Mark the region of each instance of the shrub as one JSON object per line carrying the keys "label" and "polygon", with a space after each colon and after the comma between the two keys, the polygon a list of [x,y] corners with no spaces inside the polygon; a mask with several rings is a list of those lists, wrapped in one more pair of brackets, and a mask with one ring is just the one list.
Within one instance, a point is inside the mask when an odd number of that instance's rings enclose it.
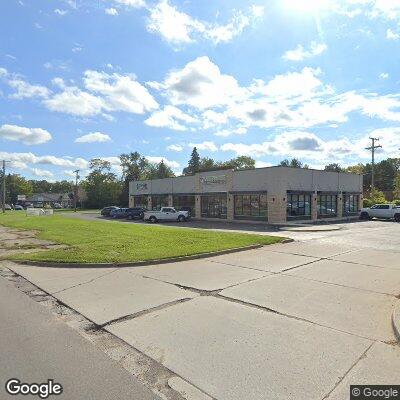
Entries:
{"label": "shrub", "polygon": [[393,202],[398,206],[400,206],[400,199],[395,199]]}
{"label": "shrub", "polygon": [[363,201],[363,206],[364,208],[368,208],[375,204],[372,200],[368,198],[364,198]]}

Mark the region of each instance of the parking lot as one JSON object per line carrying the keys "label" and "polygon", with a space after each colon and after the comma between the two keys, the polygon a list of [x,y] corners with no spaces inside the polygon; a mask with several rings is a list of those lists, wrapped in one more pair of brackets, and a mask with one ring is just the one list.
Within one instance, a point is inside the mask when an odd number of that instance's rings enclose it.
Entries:
{"label": "parking lot", "polygon": [[[185,262],[129,268],[91,269],[84,268],[68,269],[32,267],[7,262],[3,264],[100,326],[172,372],[176,378],[175,386],[185,392],[194,392],[199,399],[323,399],[348,399],[349,384],[399,384],[400,352],[391,318],[400,296],[400,224],[381,221],[368,221],[342,225],[340,231],[302,232],[279,231],[284,235],[295,238],[296,242],[267,246],[260,249]],[[233,229],[233,224],[210,224],[209,229]],[[77,214],[70,217],[97,219],[95,214]],[[195,221],[175,226],[200,227]],[[243,232],[246,226],[234,226]]]}

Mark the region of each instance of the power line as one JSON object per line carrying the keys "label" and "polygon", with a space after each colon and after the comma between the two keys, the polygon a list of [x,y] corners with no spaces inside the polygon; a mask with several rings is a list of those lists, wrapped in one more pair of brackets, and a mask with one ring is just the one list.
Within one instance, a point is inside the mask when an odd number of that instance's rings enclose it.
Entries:
{"label": "power line", "polygon": [[379,142],[379,138],[370,137],[372,144],[371,146],[366,148],[366,150],[370,150],[372,154],[372,161],[371,168],[372,166],[371,175],[371,191],[373,191],[375,186],[375,153],[376,149],[381,148],[382,148],[382,145],[377,145],[374,143]]}

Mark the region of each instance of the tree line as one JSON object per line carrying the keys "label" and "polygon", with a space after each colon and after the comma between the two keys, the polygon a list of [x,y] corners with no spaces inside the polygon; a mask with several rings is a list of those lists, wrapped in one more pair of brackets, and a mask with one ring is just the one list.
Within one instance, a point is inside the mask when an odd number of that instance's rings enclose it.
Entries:
{"label": "tree line", "polygon": [[[79,184],[85,190],[87,197],[84,205],[89,208],[100,208],[107,205],[118,204],[122,206],[127,206],[129,197],[129,181],[141,180],[161,179],[175,176],[174,172],[163,160],[158,163],[151,162],[137,152],[133,152],[119,155],[121,171],[121,176],[112,171],[112,166],[110,162],[99,158],[92,159],[89,163],[89,173]],[[334,163],[324,166],[326,171],[357,173],[364,175],[364,193],[374,202],[383,202],[387,200],[400,199],[400,158],[388,158],[375,165],[375,189],[371,194],[371,164],[359,164],[344,168],[340,164]],[[53,182],[45,180],[28,180],[17,174],[7,174],[6,179],[6,203],[16,203],[18,194],[29,196],[34,193],[74,193],[74,182],[65,180]],[[208,157],[201,157],[194,147],[187,165],[183,170],[183,175],[189,176],[199,172],[227,169],[239,170],[244,169],[254,169],[256,162],[251,156],[241,156],[225,161],[218,161]],[[308,164],[303,164],[298,158],[282,160],[278,165],[299,168],[309,168]]]}

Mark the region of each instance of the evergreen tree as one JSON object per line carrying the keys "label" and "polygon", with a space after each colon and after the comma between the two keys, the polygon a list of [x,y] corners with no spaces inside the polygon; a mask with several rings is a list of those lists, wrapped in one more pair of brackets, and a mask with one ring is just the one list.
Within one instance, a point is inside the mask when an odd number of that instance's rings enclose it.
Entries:
{"label": "evergreen tree", "polygon": [[184,175],[192,175],[199,171],[200,169],[200,157],[196,147],[194,147],[191,154],[191,157],[188,163],[188,167],[186,167],[183,171]]}

